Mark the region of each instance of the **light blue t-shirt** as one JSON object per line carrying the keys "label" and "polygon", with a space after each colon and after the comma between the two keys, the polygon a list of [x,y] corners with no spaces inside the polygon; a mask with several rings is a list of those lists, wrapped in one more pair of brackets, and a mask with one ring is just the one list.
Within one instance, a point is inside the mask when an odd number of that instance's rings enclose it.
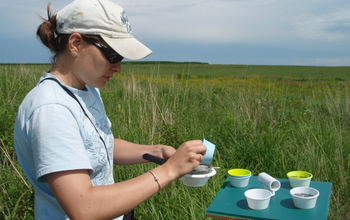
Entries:
{"label": "light blue t-shirt", "polygon": [[[18,159],[25,174],[35,189],[35,218],[41,220],[68,219],[66,215],[55,198],[46,181],[44,176],[50,173],[70,170],[85,169],[89,171],[91,181],[93,185],[108,185],[114,183],[113,174],[113,156],[114,140],[113,135],[110,129],[111,125],[104,108],[98,89],[86,86],[86,90],[79,90],[66,86],[76,96],[83,107],[89,118],[86,117],[78,103],[62,89],[58,83],[51,80],[41,81],[49,77],[58,79],[50,73],[45,73],[37,86],[28,93],[20,106],[16,120],[14,134],[14,143]],[[100,140],[100,137],[104,140],[105,144]],[[95,128],[91,122],[94,122]]]}

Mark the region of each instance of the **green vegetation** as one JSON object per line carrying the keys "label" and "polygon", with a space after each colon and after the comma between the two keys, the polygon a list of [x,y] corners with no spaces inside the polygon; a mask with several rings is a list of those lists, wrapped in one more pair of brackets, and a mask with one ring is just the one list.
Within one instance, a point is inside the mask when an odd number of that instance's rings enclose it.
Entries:
{"label": "green vegetation", "polygon": [[[264,171],[277,178],[286,178],[286,172],[293,170],[305,170],[313,173],[315,181],[333,182],[329,219],[350,219],[350,176],[350,122],[349,67],[265,66],[221,65],[213,65],[202,63],[179,63],[125,62],[122,73],[117,74],[101,92],[110,119],[115,137],[139,143],[152,144],[162,143],[177,147],[186,140],[205,138],[216,144],[217,148],[212,165],[221,167],[216,176],[212,177],[204,187],[194,188],[183,186],[180,180],[175,181],[136,209],[136,218],[141,219],[204,219],[204,213],[225,179],[227,170],[231,168],[245,168],[251,170],[254,176]],[[50,69],[50,65],[0,65],[0,140],[0,170],[0,219],[33,219],[33,190],[23,174],[17,162],[13,145],[13,125],[18,106],[28,91],[34,86],[44,71]],[[132,178],[156,166],[152,163],[133,166],[118,166],[115,170],[116,182]]]}

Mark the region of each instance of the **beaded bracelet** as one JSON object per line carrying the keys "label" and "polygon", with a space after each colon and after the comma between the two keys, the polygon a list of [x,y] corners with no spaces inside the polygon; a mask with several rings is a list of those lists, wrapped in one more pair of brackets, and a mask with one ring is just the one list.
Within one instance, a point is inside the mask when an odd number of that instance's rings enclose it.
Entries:
{"label": "beaded bracelet", "polygon": [[152,174],[154,178],[154,179],[157,183],[159,187],[158,193],[161,189],[161,186],[158,180],[158,178],[151,170],[147,171]]}

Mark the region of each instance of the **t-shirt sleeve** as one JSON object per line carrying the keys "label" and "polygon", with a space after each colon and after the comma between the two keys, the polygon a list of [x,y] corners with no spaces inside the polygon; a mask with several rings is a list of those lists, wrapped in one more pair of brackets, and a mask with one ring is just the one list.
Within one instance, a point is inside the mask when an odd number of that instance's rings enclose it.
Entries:
{"label": "t-shirt sleeve", "polygon": [[85,149],[83,141],[81,137],[77,120],[70,111],[65,106],[58,104],[49,104],[36,109],[27,124],[28,132],[28,139],[31,143],[33,155],[35,163],[36,173],[36,177],[38,181],[43,182],[47,181],[43,177],[47,174],[55,172],[82,169],[87,169],[92,174],[92,167]]}

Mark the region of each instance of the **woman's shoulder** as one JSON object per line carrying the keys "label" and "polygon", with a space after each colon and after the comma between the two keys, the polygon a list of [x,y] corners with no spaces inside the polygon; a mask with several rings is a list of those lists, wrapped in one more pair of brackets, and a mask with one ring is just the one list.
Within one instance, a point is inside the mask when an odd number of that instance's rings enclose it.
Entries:
{"label": "woman's shoulder", "polygon": [[71,99],[66,93],[56,82],[49,80],[41,81],[47,77],[43,76],[40,80],[38,84],[26,95],[22,102],[19,110],[24,110],[28,112],[31,112],[43,106],[50,105],[57,105],[70,106],[71,100]]}

